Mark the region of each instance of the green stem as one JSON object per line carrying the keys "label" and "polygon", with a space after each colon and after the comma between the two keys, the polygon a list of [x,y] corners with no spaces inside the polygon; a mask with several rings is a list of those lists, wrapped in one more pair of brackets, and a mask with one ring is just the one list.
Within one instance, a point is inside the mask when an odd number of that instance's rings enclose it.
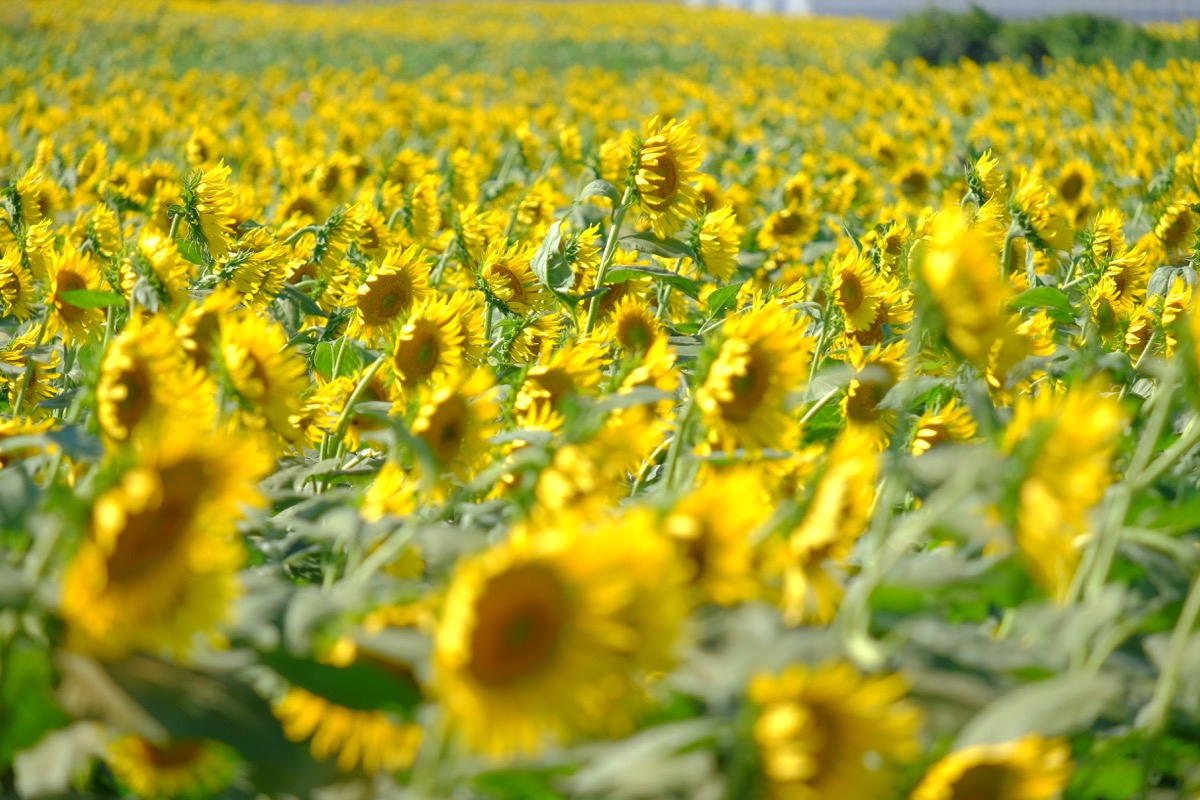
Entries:
{"label": "green stem", "polygon": [[1178,687],[1179,679],[1190,636],[1200,615],[1200,573],[1197,573],[1192,582],[1175,627],[1172,632],[1168,646],[1167,654],[1150,702],[1143,713],[1142,724],[1156,737],[1164,729],[1171,702]]}
{"label": "green stem", "polygon": [[1006,276],[1011,275],[1013,254],[1013,242],[1020,234],[1020,229],[1013,223],[1007,231],[1004,239],[1001,259],[1003,275]]}
{"label": "green stem", "polygon": [[[633,201],[633,186],[628,186],[618,206],[613,213],[609,234],[597,272],[594,289],[602,290],[607,273],[615,256],[616,248],[625,216]],[[595,325],[604,291],[600,292],[591,298],[584,331],[585,335],[591,333]]]}
{"label": "green stem", "polygon": [[[1174,368],[1170,368],[1151,401],[1153,409],[1127,470],[1123,484],[1119,487],[1095,541],[1091,563],[1087,564],[1084,597],[1093,598],[1102,590],[1118,548],[1125,520],[1135,492],[1155,450],[1158,441],[1170,415],[1176,373]],[[1085,564],[1081,566],[1070,588],[1068,596],[1070,600],[1077,599]]]}
{"label": "green stem", "polygon": [[33,372],[35,368],[35,363],[32,356],[27,356],[26,367],[15,399],[12,405],[12,412],[14,416],[19,416],[31,381]]}
{"label": "green stem", "polygon": [[695,411],[696,405],[695,392],[693,391],[686,402],[679,417],[675,431],[669,446],[663,469],[663,479],[668,489],[676,487],[677,482],[678,464],[684,441]]}
{"label": "green stem", "polygon": [[385,359],[381,357],[372,363],[364,372],[347,401],[338,420],[333,436],[334,442],[341,442],[353,414],[354,405],[360,400],[368,385],[383,364]]}
{"label": "green stem", "polygon": [[843,391],[843,386],[837,385],[815,402],[805,413],[800,420],[799,424],[801,428],[822,408],[835,397]]}
{"label": "green stem", "polygon": [[1195,445],[1200,442],[1200,422],[1194,417],[1189,423],[1180,437],[1139,475],[1134,483],[1134,490],[1143,490],[1151,485],[1190,452]]}
{"label": "green stem", "polygon": [[286,246],[293,244],[300,239],[304,234],[315,233],[321,230],[321,226],[311,225],[300,228],[284,240],[283,245]]}
{"label": "green stem", "polygon": [[181,216],[178,214],[173,214],[172,216],[170,228],[168,233],[168,237],[171,243],[173,244],[175,240]]}

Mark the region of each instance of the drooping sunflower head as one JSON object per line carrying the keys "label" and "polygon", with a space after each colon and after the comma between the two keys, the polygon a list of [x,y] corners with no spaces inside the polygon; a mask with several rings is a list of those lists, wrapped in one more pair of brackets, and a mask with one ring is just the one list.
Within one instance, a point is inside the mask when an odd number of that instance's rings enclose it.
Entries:
{"label": "drooping sunflower head", "polygon": [[732,276],[738,264],[738,257],[743,231],[737,220],[732,207],[726,206],[706,214],[700,225],[696,230],[694,244],[700,258],[700,267],[720,282],[728,281]]}
{"label": "drooping sunflower head", "polygon": [[171,308],[184,301],[188,280],[194,268],[191,263],[182,258],[174,242],[154,227],[148,226],[141,231],[136,247],[122,263],[120,268],[122,292],[128,297],[132,297],[139,280],[143,281],[161,306]]}
{"label": "drooping sunflower head", "polygon": [[604,355],[595,339],[582,338],[550,353],[543,351],[538,364],[530,369],[518,392],[514,406],[514,415],[523,427],[531,429],[554,430],[563,423],[563,404],[566,399],[591,390],[599,381]]}
{"label": "drooping sunflower head", "polygon": [[423,392],[416,418],[411,427],[412,433],[423,441],[441,473],[434,479],[439,479],[444,475],[452,475],[463,481],[469,480],[482,459],[486,458],[490,439],[495,430],[499,409],[490,395],[494,387],[488,370],[479,369],[452,375]]}
{"label": "drooping sunflower head", "polygon": [[669,236],[680,230],[686,222],[695,216],[700,204],[700,195],[695,187],[701,158],[695,136],[687,123],[678,123],[674,120],[662,124],[657,117],[648,125],[647,134],[636,154],[633,179],[640,206],[656,234],[663,236]]}
{"label": "drooping sunflower head", "polygon": [[308,384],[306,367],[302,358],[288,346],[286,334],[281,327],[247,310],[221,316],[219,323],[219,348],[224,377],[228,382],[231,397],[236,404],[235,417],[240,425],[254,429],[267,429],[286,440],[294,439],[299,434],[290,418],[300,409],[301,397]]}
{"label": "drooping sunflower head", "polygon": [[117,738],[106,748],[105,759],[117,782],[141,798],[201,798],[214,796],[229,786],[236,776],[239,760],[236,751],[216,741],[204,739],[180,739],[165,743],[156,743],[135,735]]}
{"label": "drooping sunflower head", "polygon": [[918,709],[904,700],[907,684],[899,675],[861,676],[847,663],[831,663],[815,668],[797,664],[777,676],[757,675],[748,686],[748,698],[759,709],[753,730],[768,798],[882,797],[888,784],[888,766],[914,759],[918,753],[917,733],[921,721]]}
{"label": "drooping sunflower head", "polygon": [[34,305],[37,300],[37,294],[32,275],[22,262],[21,253],[16,247],[8,247],[0,260],[0,308],[5,316],[9,316],[20,322],[29,319],[34,314]]}
{"label": "drooping sunflower head", "polygon": [[1122,218],[1119,210],[1112,208],[1106,208],[1098,213],[1088,236],[1089,248],[1093,256],[1098,262],[1103,263],[1125,250],[1125,241]]}
{"label": "drooping sunflower head", "polygon": [[193,183],[185,188],[184,199],[191,215],[189,221],[193,227],[191,233],[192,237],[205,248],[214,259],[226,255],[229,249],[229,242],[233,236],[232,197],[230,190],[230,168],[223,160],[201,173]]}
{"label": "drooping sunflower head", "polygon": [[999,744],[973,745],[950,753],[930,768],[912,794],[910,800],[1053,800],[1060,797],[1074,771],[1068,743],[1061,739],[1046,739],[1034,733],[1020,739]]}
{"label": "drooping sunflower head", "polygon": [[433,296],[419,303],[413,310],[397,333],[392,348],[390,362],[395,380],[406,389],[432,382],[463,365],[465,361],[463,322],[456,318],[454,305],[440,296]]}
{"label": "drooping sunflower head", "polygon": [[785,406],[787,394],[799,388],[807,373],[811,341],[788,312],[772,302],[727,320],[724,329],[724,340],[703,384],[698,390],[697,401],[709,431],[709,443],[722,449],[783,447],[797,429]]}
{"label": "drooping sunflower head", "polygon": [[524,314],[547,307],[549,298],[540,291],[538,281],[531,268],[530,261],[533,254],[530,248],[520,243],[509,246],[502,240],[498,240],[489,247],[485,255],[480,275],[489,292],[511,313]]}
{"label": "drooping sunflower head", "polygon": [[358,333],[369,340],[400,322],[429,294],[428,279],[428,269],[423,260],[420,248],[414,245],[406,249],[397,248],[389,251],[382,264],[369,275],[356,291],[354,300],[355,314],[352,333]]}

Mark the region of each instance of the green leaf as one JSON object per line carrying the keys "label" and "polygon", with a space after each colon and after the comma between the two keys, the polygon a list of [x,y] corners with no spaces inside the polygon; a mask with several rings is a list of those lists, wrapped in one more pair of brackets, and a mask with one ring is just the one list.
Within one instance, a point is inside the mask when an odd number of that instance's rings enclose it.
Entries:
{"label": "green leaf", "polygon": [[563,238],[561,228],[562,222],[560,219],[551,225],[531,262],[531,268],[538,280],[553,292],[560,293],[567,291],[574,283],[574,274],[562,250],[562,242]]}
{"label": "green leaf", "polygon": [[71,720],[58,706],[54,699],[53,688],[53,673],[49,656],[42,649],[23,639],[18,639],[8,646],[0,673],[0,708],[5,710],[0,716],[0,773],[10,763],[17,752],[32,746],[47,732],[67,724]]}
{"label": "green leaf", "polygon": [[671,238],[658,237],[648,232],[642,232],[623,237],[619,242],[626,248],[667,258],[689,258],[696,260],[696,255],[689,245],[681,241]]}
{"label": "green leaf", "polygon": [[251,764],[251,780],[260,791],[271,794],[286,793],[306,796],[314,785],[321,785],[333,777],[332,769],[312,761],[305,746],[288,741],[266,702],[249,687],[227,675],[185,669],[146,657],[137,656],[107,666],[107,671],[117,686],[156,720],[174,738],[210,738],[232,746]]}
{"label": "green leaf", "polygon": [[283,650],[261,653],[261,660],[290,682],[337,705],[358,710],[377,710],[390,711],[411,719],[422,698],[420,687],[406,664],[400,669],[388,668],[366,661],[358,661],[346,667],[338,667],[292,656]]}
{"label": "green leaf", "polygon": [[1122,680],[1110,674],[1063,674],[1039,682],[1022,686],[1002,696],[982,710],[960,733],[955,743],[956,750],[978,744],[993,744],[1011,741],[1034,732],[1050,737],[1076,733],[1089,727],[1122,692]]}
{"label": "green leaf", "polygon": [[198,244],[185,237],[180,237],[175,240],[176,246],[181,256],[188,262],[201,266],[206,266],[206,261],[203,250]]}
{"label": "green leaf", "polygon": [[483,773],[472,779],[471,788],[482,795],[493,800],[563,800],[566,796],[552,788],[552,783],[555,779],[572,773],[573,767],[552,767],[543,769],[509,769]]}
{"label": "green leaf", "polygon": [[1068,315],[1073,319],[1075,314],[1075,309],[1066,294],[1058,288],[1049,286],[1040,286],[1025,291],[1008,301],[1008,308],[1015,310],[1020,310],[1032,308],[1046,308],[1060,311]]}
{"label": "green leaf", "polygon": [[614,186],[608,181],[601,179],[597,179],[588,184],[582,191],[578,197],[577,202],[582,201],[591,197],[604,197],[610,200],[614,208],[620,203],[620,194]]}
{"label": "green leaf", "polygon": [[715,318],[721,315],[730,307],[734,304],[742,286],[741,282],[723,287],[712,292],[707,298],[708,314],[710,318]]}
{"label": "green leaf", "polygon": [[125,299],[119,294],[114,292],[97,290],[77,289],[59,292],[57,296],[72,306],[83,309],[102,308],[114,306],[121,306],[125,305]]}
{"label": "green leaf", "polygon": [[636,265],[618,268],[610,271],[606,277],[606,284],[613,284],[620,283],[643,276],[649,276],[678,290],[689,297],[699,300],[700,286],[694,281],[686,277],[658,267]]}

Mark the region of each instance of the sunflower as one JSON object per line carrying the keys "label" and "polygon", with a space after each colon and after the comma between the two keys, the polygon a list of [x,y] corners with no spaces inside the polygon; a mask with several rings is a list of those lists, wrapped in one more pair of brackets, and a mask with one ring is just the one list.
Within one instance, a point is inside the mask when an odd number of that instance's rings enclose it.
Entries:
{"label": "sunflower", "polygon": [[493,756],[537,752],[547,740],[564,741],[584,733],[627,731],[641,702],[641,685],[647,672],[666,669],[686,610],[682,588],[683,573],[668,542],[654,533],[651,519],[642,514],[604,521],[596,529],[582,532],[570,518],[558,517],[561,527],[533,532],[459,563],[449,587],[435,636],[434,670],[441,706],[449,722],[472,749]]}
{"label": "sunflower", "polygon": [[738,265],[738,257],[743,230],[738,224],[732,207],[726,206],[717,210],[707,213],[693,235],[693,246],[699,257],[699,264],[704,271],[720,282],[728,281],[733,275]]}
{"label": "sunflower", "polygon": [[260,226],[249,231],[231,247],[229,254],[220,260],[219,271],[223,273],[231,272],[230,283],[240,294],[242,302],[248,307],[262,310],[271,305],[300,262],[290,259],[287,248],[276,242],[270,227]]}
{"label": "sunflower", "polygon": [[1013,322],[1003,306],[1012,294],[1011,286],[1000,277],[1000,267],[994,252],[980,233],[967,227],[962,215],[953,211],[939,213],[932,221],[930,237],[924,244],[919,261],[921,274],[941,318],[946,337],[957,352],[977,366],[985,368],[994,344],[1012,336]]}
{"label": "sunflower", "polygon": [[528,246],[519,243],[508,247],[502,239],[491,244],[486,253],[480,271],[480,278],[490,294],[507,312],[524,315],[536,310],[544,310],[548,305],[548,298],[540,291],[538,281],[532,270],[530,262],[533,252]]}
{"label": "sunflower", "polygon": [[1181,201],[1170,204],[1159,216],[1152,233],[1168,254],[1175,255],[1188,250],[1193,246],[1197,224],[1196,218],[1190,204]]}
{"label": "sunflower", "polygon": [[236,290],[228,286],[209,293],[200,304],[185,311],[176,324],[176,333],[185,351],[196,366],[208,370],[220,341],[220,321],[239,304],[239,297]]}
{"label": "sunflower", "polygon": [[298,433],[289,418],[299,411],[303,392],[308,384],[307,371],[303,360],[296,351],[288,348],[288,337],[283,329],[247,309],[221,316],[218,343],[224,374],[236,405],[236,418],[241,426],[257,429],[265,428],[285,439],[293,439]]}
{"label": "sunflower", "polygon": [[45,327],[49,335],[61,333],[64,344],[69,345],[80,342],[85,342],[104,325],[105,313],[102,308],[85,308],[74,305],[65,295],[69,292],[81,290],[101,290],[103,279],[95,262],[90,255],[69,249],[54,252],[48,264],[49,287],[46,302],[49,317]]}
{"label": "sunflower", "polygon": [[998,196],[1006,184],[1005,176],[999,169],[999,161],[990,149],[984,151],[976,161],[968,166],[967,175],[967,183],[980,205]]}
{"label": "sunflower", "polygon": [[897,290],[896,282],[887,280],[878,274],[869,258],[860,253],[852,253],[830,264],[830,293],[834,303],[842,315],[845,329],[849,334],[871,329],[877,321],[884,301],[888,294]]}
{"label": "sunflower", "polygon": [[0,309],[5,317],[11,317],[20,323],[28,319],[34,314],[37,293],[32,275],[22,262],[21,251],[15,247],[8,247],[0,261]]}
{"label": "sunflower", "polygon": [[439,180],[436,174],[427,174],[420,178],[406,198],[402,218],[405,229],[415,243],[426,246],[432,243],[441,224],[441,216],[439,208],[437,190]]}
{"label": "sunflower", "polygon": [[116,781],[140,798],[202,798],[215,796],[231,784],[237,774],[238,758],[236,751],[221,743],[206,739],[181,739],[165,743],[156,743],[135,735],[121,736],[107,746],[104,758]]}
{"label": "sunflower", "polygon": [[645,455],[661,441],[661,428],[645,415],[613,414],[598,431],[585,441],[567,444],[556,450],[550,464],[539,473],[535,489],[537,502],[535,512],[603,514],[628,493],[627,476],[639,468]]}
{"label": "sunflower", "polygon": [[143,279],[163,307],[172,308],[180,304],[186,297],[188,281],[194,268],[192,264],[181,257],[174,242],[155,228],[147,226],[140,233],[136,248],[121,262],[120,273],[121,290],[127,298],[133,298],[133,293],[139,279]]}
{"label": "sunflower", "polygon": [[355,316],[348,333],[370,340],[398,323],[413,310],[414,306],[429,294],[427,265],[423,262],[423,252],[415,245],[405,249],[396,248],[388,252],[382,264],[369,275],[356,291],[354,300]]}
{"label": "sunflower", "polygon": [[537,362],[543,352],[549,353],[562,336],[565,319],[562,313],[550,313],[525,318],[521,320],[516,331],[501,350],[504,359],[520,364]]}
{"label": "sunflower", "polygon": [[807,243],[817,231],[820,217],[815,208],[792,203],[783,209],[769,214],[764,221],[757,237],[758,245],[764,249],[797,246]]}
{"label": "sunflower", "polygon": [[1061,739],[1046,739],[1032,733],[1018,740],[995,744],[974,745],[951,753],[932,766],[910,796],[910,800],[1059,800],[1074,770],[1068,743]]}
{"label": "sunflower", "polygon": [[634,295],[627,295],[617,304],[599,332],[601,338],[615,342],[625,355],[635,356],[645,353],[654,342],[664,335],[664,325],[641,299]]}
{"label": "sunflower", "polygon": [[1126,250],[1121,213],[1117,209],[1105,208],[1097,215],[1092,227],[1088,234],[1088,247],[1094,259],[1101,264]]}
{"label": "sunflower", "polygon": [[967,407],[959,405],[955,397],[938,410],[928,409],[917,419],[911,450],[913,456],[922,455],[938,444],[969,441],[975,437],[978,428]]}
{"label": "sunflower", "polygon": [[215,412],[212,395],[204,374],[186,356],[168,319],[162,316],[144,318],[135,316],[110,344],[101,361],[96,388],[96,415],[102,435],[110,442],[125,442],[141,432],[151,436],[170,417],[206,428],[212,427]]}
{"label": "sunflower", "polygon": [[1063,393],[1044,391],[1032,396],[1024,393],[1016,398],[1011,421],[1003,437],[1002,452],[1020,455],[1026,470],[1016,490],[1016,502],[1012,518],[1015,540],[1035,581],[1057,600],[1064,600],[1079,560],[1078,542],[1088,528],[1087,515],[1114,479],[1111,463],[1125,420],[1120,403],[1112,396],[1102,395],[1096,383],[1077,386]]}
{"label": "sunflower", "polygon": [[536,366],[529,369],[515,399],[513,413],[520,427],[536,430],[555,430],[563,423],[564,401],[593,388],[599,381],[603,355],[592,339],[581,339],[551,352],[543,351]]}
{"label": "sunflower", "polygon": [[225,433],[214,434],[184,420],[147,445],[115,485],[102,493],[93,506],[89,534],[70,562],[63,579],[62,612],[72,648],[114,659],[135,650],[186,652],[197,634],[215,635],[215,628],[228,617],[238,589],[237,571],[245,557],[239,540],[234,539],[234,527],[243,507],[262,503],[255,484],[269,471],[271,460],[254,440]]}
{"label": "sunflower", "polygon": [[896,410],[879,408],[887,394],[907,372],[906,344],[903,340],[871,348],[869,352],[853,341],[847,345],[848,360],[856,371],[848,383],[846,393],[841,405],[848,426],[862,430],[878,451],[885,449],[895,428],[897,415]]}
{"label": "sunflower", "polygon": [[437,381],[465,363],[464,325],[455,315],[455,306],[439,294],[428,298],[417,305],[397,333],[392,349],[390,362],[394,376],[402,387],[408,388]]}
{"label": "sunflower", "polygon": [[811,481],[801,520],[783,541],[773,540],[766,546],[772,572],[781,572],[784,580],[782,602],[785,620],[792,625],[807,622],[826,623],[832,620],[843,591],[830,570],[844,567],[855,543],[866,530],[875,496],[875,484],[879,467],[877,451],[867,433],[848,427],[839,437],[818,469],[815,481]]}
{"label": "sunflower", "polygon": [[764,796],[773,800],[820,800],[824,798],[864,798],[885,796],[889,784],[887,768],[893,763],[912,761],[919,753],[917,735],[921,720],[919,709],[904,700],[908,686],[900,675],[863,676],[847,663],[830,663],[814,668],[796,664],[776,676],[759,674],[750,681],[747,694],[757,711],[753,732],[765,785]]}
{"label": "sunflower", "polygon": [[193,185],[185,188],[184,200],[191,214],[189,220],[192,238],[202,244],[212,258],[217,259],[227,254],[230,240],[233,236],[232,200],[229,181],[231,168],[222,161],[200,174]]}
{"label": "sunflower", "polygon": [[388,516],[405,517],[416,508],[417,483],[396,461],[387,460],[364,495],[361,511],[363,518],[369,521],[378,521]]}
{"label": "sunflower", "polygon": [[[53,417],[48,417],[38,420],[18,416],[0,418],[0,445],[6,440],[17,437],[33,436],[51,431],[58,425],[59,421]],[[7,449],[0,453],[0,469],[4,469],[19,461],[39,454],[42,450],[35,446]]]}
{"label": "sunflower", "polygon": [[699,485],[693,492],[679,500],[662,522],[662,530],[679,547],[686,562],[691,568],[691,583],[700,597],[707,601],[726,606],[757,599],[759,592],[751,535],[765,522],[771,508],[756,471],[743,468],[717,474]]}
{"label": "sunflower", "polygon": [[[0,360],[15,368],[7,381],[7,396],[10,407],[15,412],[40,416],[48,412],[36,407],[40,403],[55,396],[59,392],[54,382],[62,376],[57,372],[60,362],[60,351],[56,349],[41,355],[29,352],[37,350],[36,331],[29,330],[10,340],[5,350],[0,351]],[[19,409],[17,401],[24,385],[24,398]]]}
{"label": "sunflower", "polygon": [[471,478],[479,464],[487,455],[490,438],[495,432],[499,408],[490,396],[494,388],[490,371],[482,369],[452,375],[423,391],[417,415],[411,426],[412,433],[425,444],[441,474],[434,478],[450,475],[465,483]]}
{"label": "sunflower", "polygon": [[671,236],[682,228],[685,222],[694,217],[700,205],[700,195],[693,184],[699,177],[698,170],[701,160],[698,145],[691,129],[687,124],[671,120],[663,125],[657,116],[649,124],[646,137],[641,144],[635,157],[633,177],[639,204],[656,235]]}
{"label": "sunflower", "polygon": [[724,338],[717,356],[696,396],[696,401],[704,416],[710,446],[730,450],[741,447],[754,450],[772,447],[786,448],[796,426],[786,407],[787,394],[799,388],[807,372],[811,341],[788,313],[774,304],[769,303],[729,319],[724,326]]}
{"label": "sunflower", "polygon": [[1052,210],[1050,197],[1037,171],[1023,171],[1019,176],[1013,191],[1008,200],[1008,210],[1020,228],[1023,236],[1036,247],[1070,250],[1074,233],[1065,219],[1059,216]]}

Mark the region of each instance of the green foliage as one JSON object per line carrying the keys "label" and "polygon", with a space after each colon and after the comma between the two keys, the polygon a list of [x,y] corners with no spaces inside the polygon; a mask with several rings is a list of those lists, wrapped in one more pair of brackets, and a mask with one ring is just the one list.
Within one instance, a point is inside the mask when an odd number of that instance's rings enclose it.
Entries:
{"label": "green foliage", "polygon": [[934,65],[954,64],[963,59],[983,64],[1002,59],[1026,60],[1039,70],[1045,58],[1093,64],[1108,60],[1121,67],[1139,60],[1149,65],[1161,64],[1172,58],[1193,58],[1197,55],[1195,43],[1163,39],[1137,25],[1091,13],[1074,13],[1031,20],[1003,21],[976,6],[963,14],[932,8],[906,17],[892,29],[881,51],[882,60],[898,63],[919,59]]}

